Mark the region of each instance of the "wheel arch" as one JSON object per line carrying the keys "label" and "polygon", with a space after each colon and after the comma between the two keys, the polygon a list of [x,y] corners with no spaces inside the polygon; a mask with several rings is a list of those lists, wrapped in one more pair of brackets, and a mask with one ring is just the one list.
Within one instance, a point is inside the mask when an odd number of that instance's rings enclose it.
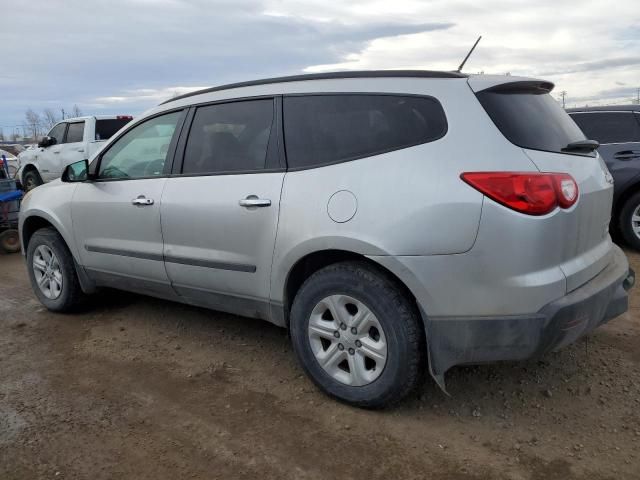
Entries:
{"label": "wheel arch", "polygon": [[52,228],[61,236],[65,245],[71,254],[76,270],[79,282],[83,292],[88,294],[93,293],[96,289],[95,283],[89,278],[84,269],[80,264],[73,243],[69,242],[68,234],[58,226],[56,221],[48,215],[43,212],[37,212],[39,213],[30,215],[21,220],[20,229],[20,239],[22,251],[26,255],[29,242],[34,234],[39,230],[45,228]]}
{"label": "wheel arch", "polygon": [[289,324],[289,314],[293,300],[296,294],[306,279],[319,270],[323,268],[336,263],[352,261],[364,263],[374,268],[395,283],[407,296],[415,306],[416,313],[420,313],[416,295],[398,275],[390,269],[371,258],[363,254],[349,250],[339,249],[323,249],[309,252],[300,258],[292,265],[287,274],[285,279],[283,293],[282,291],[284,321],[287,328]]}

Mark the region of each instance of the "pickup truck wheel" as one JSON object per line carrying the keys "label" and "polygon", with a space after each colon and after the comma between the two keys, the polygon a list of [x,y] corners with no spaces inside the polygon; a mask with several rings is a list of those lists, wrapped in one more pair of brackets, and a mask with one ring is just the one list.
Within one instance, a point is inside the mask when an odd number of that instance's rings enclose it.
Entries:
{"label": "pickup truck wheel", "polygon": [[306,374],[327,394],[352,405],[367,408],[382,408],[400,401],[414,389],[422,377],[425,350],[420,318],[413,303],[394,282],[376,268],[365,263],[346,262],[328,266],[311,275],[304,283],[296,295],[291,309],[290,328],[294,350]]}
{"label": "pickup truck wheel", "polygon": [[628,198],[621,210],[619,218],[619,225],[620,231],[624,239],[629,246],[637,250],[640,250],[640,191]]}
{"label": "pickup truck wheel", "polygon": [[18,231],[14,229],[9,229],[0,233],[0,251],[7,253],[15,253],[20,251],[20,244],[19,240]]}
{"label": "pickup truck wheel", "polygon": [[27,247],[27,267],[33,290],[40,302],[49,310],[59,312],[71,311],[81,304],[84,298],[76,273],[73,258],[60,234],[54,228],[44,228],[35,232],[31,238]]}
{"label": "pickup truck wheel", "polygon": [[29,191],[38,186],[44,184],[39,174],[36,170],[28,170],[23,176],[23,187],[25,191]]}

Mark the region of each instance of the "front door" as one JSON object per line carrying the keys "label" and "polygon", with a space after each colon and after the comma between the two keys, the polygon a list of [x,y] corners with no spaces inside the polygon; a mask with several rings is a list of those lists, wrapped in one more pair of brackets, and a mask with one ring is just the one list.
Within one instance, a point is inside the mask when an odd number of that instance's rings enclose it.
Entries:
{"label": "front door", "polygon": [[278,164],[278,142],[275,99],[268,98],[203,106],[196,109],[186,143],[182,165],[178,175],[168,179],[163,194],[161,211],[165,261],[167,272],[176,292],[191,303],[249,316],[268,319],[269,282],[278,218],[280,195],[285,171]]}
{"label": "front door", "polygon": [[38,147],[39,151],[37,154],[36,159],[38,170],[43,181],[47,182],[59,177],[58,167],[60,162],[59,158],[63,148],[67,126],[67,122],[61,122],[53,127],[47,136],[51,137],[56,139],[56,143],[47,147]]}
{"label": "front door", "polygon": [[161,199],[170,165],[177,127],[182,121],[183,113],[179,111],[158,116],[138,124],[117,139],[97,159],[97,179],[79,184],[74,195],[72,209],[72,219],[81,262],[91,277],[100,285],[112,286],[154,295],[167,296],[173,293],[164,267],[163,256],[163,244],[160,220]]}

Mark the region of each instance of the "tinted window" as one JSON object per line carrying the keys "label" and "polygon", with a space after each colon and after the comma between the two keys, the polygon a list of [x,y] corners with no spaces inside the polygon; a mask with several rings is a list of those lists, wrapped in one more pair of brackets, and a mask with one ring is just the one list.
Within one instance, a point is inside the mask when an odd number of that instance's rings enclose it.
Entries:
{"label": "tinted window", "polygon": [[486,90],[477,94],[478,99],[493,121],[505,137],[514,144],[524,148],[555,152],[559,152],[570,143],[586,139],[581,130],[554,98],[543,89],[511,88],[507,90]]}
{"label": "tinted window", "polygon": [[596,140],[602,144],[613,143],[640,142],[640,125],[632,112],[591,112],[587,113],[574,113],[570,115],[582,130],[588,139]]}
{"label": "tinted window", "polygon": [[66,128],[67,124],[65,123],[61,123],[51,128],[53,129],[49,132],[48,136],[56,139],[56,143],[61,144],[59,143],[63,143],[64,139],[64,135]]}
{"label": "tinted window", "polygon": [[441,137],[446,133],[446,119],[442,108],[437,100],[427,97],[380,95],[314,95],[288,97],[284,99],[284,123],[287,158],[290,167],[307,167],[369,156],[432,141]]}
{"label": "tinted window", "polygon": [[266,155],[274,117],[273,99],[266,99],[213,105],[197,108],[187,142],[182,173],[207,173],[260,170],[265,167]]}
{"label": "tinted window", "polygon": [[71,143],[82,142],[84,133],[85,122],[78,122],[76,123],[70,123],[67,132],[66,139],[65,143]]}
{"label": "tinted window", "polygon": [[96,123],[95,140],[98,141],[102,140],[106,140],[110,138],[119,130],[132,120],[131,116],[120,119],[109,119],[97,120]]}
{"label": "tinted window", "polygon": [[111,147],[103,154],[100,162],[99,173],[99,178],[134,178],[154,176],[163,174],[170,143],[182,112],[175,112],[156,117],[137,125],[115,141]]}

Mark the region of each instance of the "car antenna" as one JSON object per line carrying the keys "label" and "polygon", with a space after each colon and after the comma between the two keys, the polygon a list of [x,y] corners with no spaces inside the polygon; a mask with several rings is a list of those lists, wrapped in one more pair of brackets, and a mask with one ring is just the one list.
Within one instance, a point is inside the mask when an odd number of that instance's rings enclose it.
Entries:
{"label": "car antenna", "polygon": [[473,52],[478,44],[482,37],[481,35],[480,35],[470,50],[467,54],[462,62],[456,71],[460,72],[470,56]]}

